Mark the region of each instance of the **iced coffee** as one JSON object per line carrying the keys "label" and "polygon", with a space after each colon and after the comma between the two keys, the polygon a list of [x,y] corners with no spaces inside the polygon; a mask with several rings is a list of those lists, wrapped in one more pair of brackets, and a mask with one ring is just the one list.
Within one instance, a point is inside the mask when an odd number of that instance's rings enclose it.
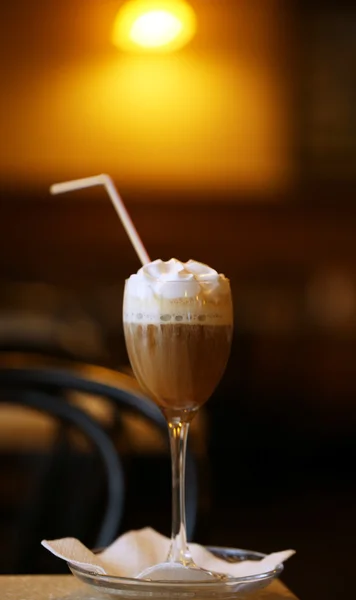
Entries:
{"label": "iced coffee", "polygon": [[213,269],[201,263],[189,260],[186,264],[172,258],[169,262],[157,260],[143,267],[126,281],[123,316],[126,344],[131,365],[138,381],[147,394],[163,409],[193,411],[206,402],[219,382],[224,371],[230,351],[232,332],[232,306],[229,281]]}

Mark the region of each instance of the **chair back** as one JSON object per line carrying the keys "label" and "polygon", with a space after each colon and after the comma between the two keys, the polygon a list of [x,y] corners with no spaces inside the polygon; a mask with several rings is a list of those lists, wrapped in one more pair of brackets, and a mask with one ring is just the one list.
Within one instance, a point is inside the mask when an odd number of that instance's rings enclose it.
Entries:
{"label": "chair back", "polygon": [[[96,531],[95,536],[89,540],[94,547],[104,547],[113,541],[118,534],[123,515],[125,492],[123,467],[115,444],[114,435],[115,431],[108,431],[86,412],[71,402],[72,391],[103,398],[113,404],[118,415],[125,413],[139,415],[161,432],[168,446],[167,426],[164,417],[156,405],[135,390],[131,390],[87,377],[68,369],[60,368],[7,368],[0,368],[0,402],[14,403],[38,410],[55,418],[60,424],[55,444],[52,448],[39,478],[33,500],[24,512],[19,528],[19,533],[25,536],[17,546],[21,549],[16,560],[14,572],[32,572],[34,568],[32,557],[36,554],[34,543],[39,544],[38,534],[45,522],[49,523],[56,519],[64,527],[75,526],[75,537],[82,536],[83,541],[88,522],[99,519],[93,515],[93,503],[97,510],[98,503],[94,493],[95,485],[87,484],[76,485],[76,474],[72,472],[72,485],[73,503],[83,508],[69,507],[69,512],[73,513],[71,524],[54,511],[58,508],[59,482],[58,472],[65,478],[66,465],[72,465],[73,458],[68,449],[68,425],[73,426],[91,441],[101,459],[103,467],[105,493],[99,493],[102,511],[102,517],[99,528],[94,526],[92,521],[90,529]],[[195,462],[188,448],[187,457],[187,520],[188,540],[193,536],[197,507],[197,476]],[[78,474],[78,483],[84,467],[79,459]],[[72,531],[67,531],[64,535],[72,535]],[[99,489],[103,492],[102,485],[98,484]],[[107,503],[103,506],[103,495]]]}

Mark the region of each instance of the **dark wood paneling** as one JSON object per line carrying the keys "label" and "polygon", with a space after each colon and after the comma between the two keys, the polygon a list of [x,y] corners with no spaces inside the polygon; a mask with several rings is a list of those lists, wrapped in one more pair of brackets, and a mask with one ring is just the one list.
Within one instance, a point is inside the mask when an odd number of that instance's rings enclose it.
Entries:
{"label": "dark wood paneling", "polygon": [[[291,203],[272,205],[255,204],[247,205],[222,201],[214,203],[153,203],[149,202],[129,204],[129,209],[151,257],[167,259],[173,256],[185,259],[192,257],[210,264],[233,278],[250,277],[256,272],[262,276],[264,267],[268,271],[277,270],[281,277],[297,274],[306,274],[321,266],[338,265],[354,270],[356,266],[356,206],[321,206]],[[74,199],[22,200],[11,198],[0,201],[0,276],[2,280],[43,281],[56,284],[71,284],[116,283],[138,268],[139,264],[122,227],[109,203],[101,199],[86,201]]]}

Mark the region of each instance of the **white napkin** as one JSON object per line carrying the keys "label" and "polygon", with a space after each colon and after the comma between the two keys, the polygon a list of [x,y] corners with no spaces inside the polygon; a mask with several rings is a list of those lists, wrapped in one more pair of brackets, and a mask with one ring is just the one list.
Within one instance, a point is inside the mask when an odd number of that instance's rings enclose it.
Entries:
{"label": "white napkin", "polygon": [[[156,564],[165,562],[171,541],[151,528],[145,528],[140,530],[128,532],[121,536],[101,553],[95,554],[88,549],[78,540],[74,538],[65,538],[51,541],[43,540],[42,545],[56,556],[89,571],[104,574],[131,578],[135,577],[145,569]],[[194,561],[198,566],[207,570],[237,577],[249,576],[274,570],[279,564],[285,561],[294,554],[295,550],[289,550],[273,553],[258,561],[245,561],[233,563],[218,558],[198,544],[190,544],[189,547]]]}

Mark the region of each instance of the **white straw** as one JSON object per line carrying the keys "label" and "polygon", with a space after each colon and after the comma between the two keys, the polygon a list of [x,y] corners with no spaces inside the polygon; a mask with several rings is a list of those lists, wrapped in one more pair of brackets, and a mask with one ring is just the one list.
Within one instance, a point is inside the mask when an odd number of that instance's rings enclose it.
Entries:
{"label": "white straw", "polygon": [[134,225],[118,192],[113,181],[109,175],[105,174],[54,184],[50,188],[50,194],[57,194],[100,185],[104,186],[122,223],[139,258],[143,265],[149,263],[150,259],[144,246]]}

